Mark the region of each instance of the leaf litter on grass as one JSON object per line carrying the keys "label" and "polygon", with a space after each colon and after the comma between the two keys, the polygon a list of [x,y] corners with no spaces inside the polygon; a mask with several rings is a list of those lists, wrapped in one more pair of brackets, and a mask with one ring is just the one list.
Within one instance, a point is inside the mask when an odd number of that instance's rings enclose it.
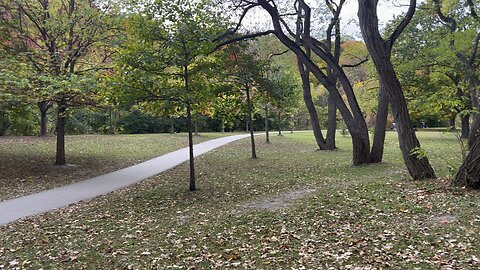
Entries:
{"label": "leaf litter on grass", "polygon": [[[259,160],[249,159],[248,141],[240,141],[197,159],[198,182],[199,190],[193,193],[188,192],[188,166],[184,164],[166,173],[129,188],[117,191],[99,198],[3,227],[0,236],[0,264],[8,265],[10,261],[29,261],[29,268],[60,269],[101,268],[107,266],[111,269],[405,269],[479,269],[478,257],[480,238],[476,230],[480,224],[478,208],[480,197],[477,193],[444,188],[444,183],[437,181],[413,182],[405,180],[402,175],[387,172],[404,168],[399,154],[397,159],[387,159],[386,163],[372,166],[352,167],[349,162],[350,151],[321,153],[308,150],[315,147],[312,137],[303,134],[274,139],[272,144],[259,146]],[[235,212],[239,205],[271,200],[288,193],[311,189],[315,191],[275,211],[251,211]],[[456,222],[434,225],[430,222],[431,218],[446,214],[458,217]],[[347,148],[348,139],[339,141],[339,148]],[[300,150],[301,154],[291,155],[291,145]],[[386,148],[387,155],[398,149]],[[333,163],[328,168],[319,164]]]}

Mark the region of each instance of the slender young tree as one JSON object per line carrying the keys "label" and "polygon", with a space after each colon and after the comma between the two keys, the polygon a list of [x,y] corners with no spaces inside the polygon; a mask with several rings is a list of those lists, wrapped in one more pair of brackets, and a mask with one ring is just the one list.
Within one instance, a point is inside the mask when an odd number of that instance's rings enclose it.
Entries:
{"label": "slender young tree", "polygon": [[252,158],[257,158],[253,124],[253,110],[252,93],[256,93],[252,90],[258,90],[258,87],[264,79],[265,72],[264,71],[266,66],[265,61],[260,60],[254,49],[248,46],[249,44],[245,43],[229,45],[226,50],[228,61],[226,61],[227,65],[228,74],[234,85],[239,85],[236,88],[240,87],[245,93],[245,101],[247,105],[247,110],[246,114],[247,124],[249,128],[251,143],[251,154]]}
{"label": "slender young tree", "polygon": [[153,102],[159,106],[171,107],[173,103],[184,108],[188,132],[189,156],[189,166],[190,170],[189,185],[190,192],[196,190],[196,179],[194,161],[193,136],[193,113],[203,106],[207,106],[208,101],[212,99],[212,92],[209,86],[215,83],[215,72],[220,73],[215,67],[217,61],[214,56],[210,55],[214,47],[213,38],[222,32],[221,23],[216,19],[216,15],[206,3],[198,2],[167,0],[138,7],[143,10],[141,14],[131,15],[129,19],[128,39],[120,55],[118,69],[118,79],[122,82],[123,87],[118,88],[118,95],[127,100]]}

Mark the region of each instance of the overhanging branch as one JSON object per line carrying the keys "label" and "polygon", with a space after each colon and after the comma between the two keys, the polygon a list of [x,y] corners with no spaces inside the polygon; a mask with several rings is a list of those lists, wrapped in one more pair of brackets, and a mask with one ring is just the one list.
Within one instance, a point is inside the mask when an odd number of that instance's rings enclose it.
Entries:
{"label": "overhanging branch", "polygon": [[[405,16],[402,21],[390,36],[388,40],[391,49],[393,45],[400,35],[404,30],[410,22],[413,17],[414,14],[416,9],[416,0],[410,0],[410,3],[409,8]],[[435,0],[433,1],[437,1],[439,0]]]}
{"label": "overhanging branch", "polygon": [[238,36],[222,42],[215,46],[214,51],[218,50],[219,49],[224,46],[240,41],[251,39],[262,36],[270,35],[276,33],[272,30],[267,30],[269,31],[260,32],[249,34]]}

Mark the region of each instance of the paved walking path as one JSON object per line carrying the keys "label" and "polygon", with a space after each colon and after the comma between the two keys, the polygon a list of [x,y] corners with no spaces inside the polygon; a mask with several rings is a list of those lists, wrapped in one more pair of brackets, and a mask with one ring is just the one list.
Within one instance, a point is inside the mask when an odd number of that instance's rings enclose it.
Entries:
{"label": "paved walking path", "polygon": [[[189,160],[188,147],[158,157],[136,165],[103,175],[69,185],[6,201],[0,203],[0,225],[4,225],[19,219],[38,214],[47,212],[54,209],[61,208],[74,203],[84,200],[88,200],[103,194],[119,189],[123,188],[158,174]],[[215,139],[194,145],[194,155],[198,156],[219,147],[229,143],[249,136],[249,134],[242,134]]]}

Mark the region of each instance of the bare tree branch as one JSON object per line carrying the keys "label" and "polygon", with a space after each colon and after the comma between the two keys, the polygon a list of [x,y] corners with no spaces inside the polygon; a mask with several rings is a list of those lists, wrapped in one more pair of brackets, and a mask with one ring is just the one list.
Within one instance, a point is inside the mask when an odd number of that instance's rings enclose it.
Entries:
{"label": "bare tree branch", "polygon": [[217,42],[221,40],[230,35],[232,35],[236,33],[241,26],[243,21],[243,20],[249,11],[253,8],[259,6],[259,4],[252,4],[246,7],[245,7],[234,29],[231,30],[225,33],[214,39],[214,42]]}
{"label": "bare tree branch", "polygon": [[251,39],[258,37],[263,36],[274,34],[275,34],[275,31],[271,30],[267,30],[269,31],[260,32],[238,36],[227,40],[220,43],[216,46],[215,47],[213,51],[215,51],[226,45],[240,41],[244,40]]}
{"label": "bare tree branch", "polygon": [[[402,21],[393,32],[388,39],[389,44],[392,49],[393,45],[400,35],[404,30],[410,22],[416,10],[416,0],[410,0],[410,3],[409,8],[405,16]],[[433,1],[437,1],[439,0],[435,0]]]}
{"label": "bare tree branch", "polygon": [[364,59],[357,63],[353,64],[346,64],[340,66],[343,68],[352,68],[357,67],[365,63],[370,59],[368,57]]}

